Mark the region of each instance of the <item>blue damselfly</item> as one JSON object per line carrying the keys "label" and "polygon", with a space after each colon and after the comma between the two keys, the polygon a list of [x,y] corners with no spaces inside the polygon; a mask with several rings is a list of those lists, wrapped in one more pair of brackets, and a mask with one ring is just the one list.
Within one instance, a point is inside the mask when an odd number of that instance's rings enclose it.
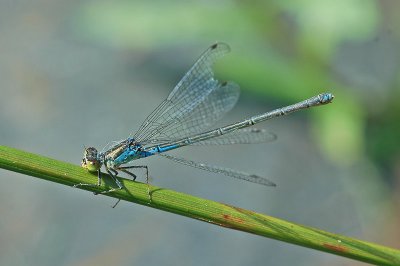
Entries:
{"label": "blue damselfly", "polygon": [[86,148],[81,165],[89,171],[98,173],[98,184],[78,184],[74,186],[98,186],[101,182],[101,170],[102,165],[118,187],[101,192],[103,194],[124,188],[116,177],[119,170],[131,176],[135,181],[136,175],[128,170],[134,168],[144,168],[148,179],[148,170],[146,165],[124,166],[134,160],[154,155],[158,155],[179,163],[201,169],[268,186],[276,186],[273,182],[263,177],[234,170],[191,161],[183,158],[176,157],[166,153],[171,150],[185,146],[260,143],[275,140],[275,135],[263,129],[258,129],[251,127],[256,124],[269,119],[289,114],[303,109],[321,105],[331,103],[334,97],[331,93],[323,93],[297,103],[262,114],[251,117],[242,121],[212,130],[207,130],[225,114],[233,108],[239,97],[239,86],[233,82],[221,82],[214,78],[212,66],[216,60],[228,53],[230,49],[226,43],[215,43],[205,51],[168,96],[147,118],[136,132],[123,141],[115,142],[107,147],[101,152],[92,147]]}

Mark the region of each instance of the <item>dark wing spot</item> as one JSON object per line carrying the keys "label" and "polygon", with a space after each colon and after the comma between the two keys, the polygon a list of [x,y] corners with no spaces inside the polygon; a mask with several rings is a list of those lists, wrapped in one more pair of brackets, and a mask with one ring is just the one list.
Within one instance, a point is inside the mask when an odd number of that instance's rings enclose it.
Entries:
{"label": "dark wing spot", "polygon": [[227,81],[225,81],[221,83],[221,86],[226,86],[227,85]]}
{"label": "dark wing spot", "polygon": [[213,49],[217,48],[218,44],[219,43],[216,43],[212,45],[211,48],[212,49]]}

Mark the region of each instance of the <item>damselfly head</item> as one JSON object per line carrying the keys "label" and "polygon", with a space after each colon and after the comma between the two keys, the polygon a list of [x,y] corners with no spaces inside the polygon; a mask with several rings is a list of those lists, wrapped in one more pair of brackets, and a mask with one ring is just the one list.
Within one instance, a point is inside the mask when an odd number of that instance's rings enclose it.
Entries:
{"label": "damselfly head", "polygon": [[101,167],[101,163],[98,157],[98,152],[96,148],[92,147],[89,147],[84,149],[84,156],[81,163],[81,166],[86,169],[90,172],[94,172],[98,171]]}

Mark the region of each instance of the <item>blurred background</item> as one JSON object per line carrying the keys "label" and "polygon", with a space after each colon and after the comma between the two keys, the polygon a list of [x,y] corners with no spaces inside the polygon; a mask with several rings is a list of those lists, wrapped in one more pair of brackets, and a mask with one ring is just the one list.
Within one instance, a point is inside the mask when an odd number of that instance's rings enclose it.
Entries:
{"label": "blurred background", "polygon": [[[204,50],[218,40],[231,44],[232,52],[215,65],[216,76],[222,80],[233,80],[241,85],[242,93],[238,105],[223,121],[222,125],[302,100],[321,92],[332,92],[336,97],[332,104],[266,122],[259,126],[279,135],[275,142],[261,145],[242,145],[227,147],[187,147],[172,153],[186,158],[264,175],[278,184],[277,188],[268,188],[176,164],[162,158],[143,159],[140,163],[149,165],[152,184],[267,214],[279,218],[389,246],[399,248],[400,133],[399,76],[400,18],[398,1],[347,0],[325,1],[93,1],[1,0],[0,5],[0,136],[1,144],[77,164],[81,161],[83,145],[101,148],[111,141],[126,138],[167,95]],[[352,260],[220,227],[123,201],[113,210],[114,199],[0,169],[2,185],[0,189],[0,265],[335,265],[363,265]]]}

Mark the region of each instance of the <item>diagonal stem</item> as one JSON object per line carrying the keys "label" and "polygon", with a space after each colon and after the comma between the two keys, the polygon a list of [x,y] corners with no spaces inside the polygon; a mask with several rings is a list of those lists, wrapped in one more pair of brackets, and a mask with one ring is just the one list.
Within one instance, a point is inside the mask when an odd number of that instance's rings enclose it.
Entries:
{"label": "diagonal stem", "polygon": [[[250,233],[338,255],[373,264],[384,265],[400,265],[400,250],[395,249],[348,237],[293,223],[262,214],[232,206],[153,186],[150,185],[151,201],[148,196],[149,185],[125,179],[119,179],[125,188],[106,195],[119,199],[136,203],[225,227]],[[80,183],[95,183],[97,176],[89,173],[79,166],[4,146],[0,146],[0,168],[2,168],[70,186]],[[114,184],[106,177],[104,183],[99,187],[83,186],[82,189],[98,193],[110,188]]]}

